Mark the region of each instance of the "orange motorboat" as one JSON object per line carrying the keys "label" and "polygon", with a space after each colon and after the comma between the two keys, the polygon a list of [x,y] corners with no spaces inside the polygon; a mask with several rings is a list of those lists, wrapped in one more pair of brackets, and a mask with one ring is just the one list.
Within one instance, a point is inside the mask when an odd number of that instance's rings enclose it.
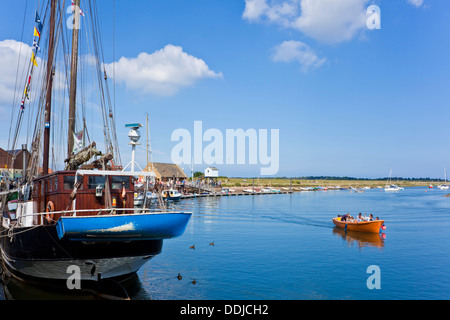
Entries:
{"label": "orange motorboat", "polygon": [[384,224],[384,220],[367,221],[361,222],[357,222],[341,221],[341,220],[340,216],[339,218],[333,218],[332,220],[335,225],[339,228],[348,230],[349,231],[369,232],[372,233],[379,233],[380,229],[383,225]]}

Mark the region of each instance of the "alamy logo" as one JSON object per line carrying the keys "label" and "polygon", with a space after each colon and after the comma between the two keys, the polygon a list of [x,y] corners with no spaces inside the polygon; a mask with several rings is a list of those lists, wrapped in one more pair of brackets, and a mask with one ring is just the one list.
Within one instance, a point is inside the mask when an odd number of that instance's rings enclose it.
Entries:
{"label": "alamy logo", "polygon": [[[66,12],[67,14],[71,14],[67,20],[66,21],[66,25],[69,30],[75,29],[79,30],[81,27],[81,21],[80,16],[84,16],[84,13],[79,6],[75,5],[72,0],[72,5],[67,7]],[[78,12],[79,14],[77,15],[74,13]]]}
{"label": "alamy logo", "polygon": [[66,281],[66,285],[69,290],[73,290],[75,289],[80,290],[81,288],[81,272],[80,267],[79,267],[75,265],[70,265],[67,269],[66,273],[70,275]]}
{"label": "alamy logo", "polygon": [[380,8],[376,5],[370,5],[367,9],[366,14],[370,16],[367,18],[366,23],[367,28],[372,30],[375,29],[381,29],[381,12]]}
{"label": "alamy logo", "polygon": [[375,265],[372,265],[367,268],[366,272],[372,275],[367,279],[366,284],[368,289],[370,290],[377,289],[381,289],[381,271],[379,266]]}
{"label": "alamy logo", "polygon": [[[261,165],[260,172],[261,175],[277,175],[279,168],[279,129],[270,129],[270,145],[268,145],[269,129],[248,129],[244,131],[243,129],[226,129],[225,135],[218,129],[209,129],[203,132],[203,125],[202,121],[194,121],[194,134],[187,130],[182,128],[174,130],[171,136],[171,140],[180,142],[172,148],[171,159],[173,163],[189,165],[190,164],[195,164],[199,165],[204,164],[211,165],[215,164],[219,165],[224,164],[230,165],[239,164]],[[204,142],[209,142],[205,147]]]}

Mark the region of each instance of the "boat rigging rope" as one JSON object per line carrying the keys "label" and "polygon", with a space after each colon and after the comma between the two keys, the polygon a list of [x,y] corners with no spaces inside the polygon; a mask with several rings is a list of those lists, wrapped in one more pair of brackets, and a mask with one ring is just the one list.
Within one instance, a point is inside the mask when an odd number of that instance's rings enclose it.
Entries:
{"label": "boat rigging rope", "polygon": [[[17,92],[17,86],[19,71],[20,64],[21,52],[23,40],[23,36],[25,25],[27,8],[28,4],[28,0],[27,0],[25,4],[24,14],[22,28],[20,44],[19,50],[19,54],[17,66],[16,78],[14,92]],[[10,142],[11,136],[11,132],[14,115],[14,113],[16,102],[14,97],[13,101],[11,117],[10,122],[10,129],[8,143],[8,150],[12,150]]]}
{"label": "boat rigging rope", "polygon": [[69,258],[73,258],[73,256],[71,255],[56,241],[55,240],[50,234],[47,229],[48,228],[43,228],[58,248],[66,254]]}
{"label": "boat rigging rope", "polygon": [[[9,228],[4,230],[2,230],[7,232],[7,234],[1,235],[0,234],[0,238],[4,238],[9,237],[11,242],[12,242],[13,237],[16,235],[28,232],[33,230],[39,227],[42,227],[42,225],[38,225],[28,228],[25,230],[14,232],[14,230],[16,227],[16,225],[14,224]],[[45,227],[44,229],[53,241],[57,247],[58,246],[68,257],[73,258],[61,245],[56,242],[47,230]]]}
{"label": "boat rigging rope", "polygon": [[12,242],[12,237],[18,234],[20,234],[25,233],[34,229],[40,226],[38,225],[35,226],[22,231],[14,232],[14,230],[16,227],[16,225],[14,224],[9,228],[2,231],[4,231],[8,233],[4,235],[0,235],[0,238],[4,238],[9,237],[11,240]]}

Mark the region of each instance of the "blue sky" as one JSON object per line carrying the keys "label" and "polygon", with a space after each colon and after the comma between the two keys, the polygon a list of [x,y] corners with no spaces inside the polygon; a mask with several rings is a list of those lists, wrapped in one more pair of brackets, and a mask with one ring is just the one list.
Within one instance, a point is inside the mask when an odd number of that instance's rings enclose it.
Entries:
{"label": "blue sky", "polygon": [[[178,143],[171,141],[171,133],[182,127],[193,133],[195,121],[202,121],[204,130],[215,128],[225,133],[226,129],[279,129],[279,170],[277,176],[298,176],[323,175],[365,177],[386,177],[391,168],[394,176],[443,178],[444,168],[450,169],[449,125],[450,75],[450,42],[448,35],[450,16],[450,2],[434,0],[340,0],[201,0],[129,1],[115,0],[116,117],[123,164],[130,160],[126,123],[139,121],[144,124],[146,112],[150,115],[150,127],[154,161],[171,161],[171,150]],[[20,41],[25,0],[4,3],[0,16],[0,44],[10,39]],[[112,1],[98,1],[101,14],[103,47],[111,85],[112,81],[113,9]],[[260,176],[260,165],[216,165],[223,174],[233,176]],[[366,25],[366,8],[374,3],[381,9],[381,29],[369,30]],[[0,106],[4,125],[9,125],[11,101],[3,97]],[[33,13],[39,1],[29,0],[27,14],[33,24]],[[145,145],[138,148],[138,163],[145,166]],[[8,87],[7,77],[3,76],[0,87]],[[195,165],[195,170],[204,170],[205,165]],[[132,64],[139,67],[132,72]],[[181,165],[188,172],[189,165]]]}

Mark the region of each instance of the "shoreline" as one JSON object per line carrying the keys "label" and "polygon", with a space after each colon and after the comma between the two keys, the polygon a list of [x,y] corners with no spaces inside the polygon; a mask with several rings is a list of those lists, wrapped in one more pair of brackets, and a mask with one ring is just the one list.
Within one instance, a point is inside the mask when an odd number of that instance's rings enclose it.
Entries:
{"label": "shoreline", "polygon": [[[299,188],[316,187],[333,188],[337,189],[341,188],[345,188],[349,189],[354,188],[362,188],[366,187],[373,188],[383,188],[387,185],[387,180],[329,180],[321,179],[313,180],[289,178],[228,178],[229,179],[224,178],[225,182],[222,181],[221,187],[232,188],[253,188],[251,187],[259,188],[270,187],[279,188],[283,187],[296,189]],[[414,180],[399,180],[397,181],[392,181],[391,184],[396,184],[401,187],[427,187],[431,184],[435,187],[445,182],[440,181]]]}
{"label": "shoreline", "polygon": [[[234,182],[230,182],[223,184],[219,187],[211,187],[209,191],[201,190],[198,192],[182,194],[181,199],[200,197],[211,197],[232,196],[255,195],[284,194],[290,194],[298,192],[308,192],[342,190],[358,193],[359,192],[364,192],[369,189],[377,189],[381,191],[384,191],[385,186],[378,185],[376,186],[362,185],[357,183],[347,187],[344,184],[335,186],[333,185],[325,186],[322,182],[319,186],[305,185],[301,186],[277,185],[266,186],[258,185],[253,185],[247,181],[245,186],[232,186]],[[429,187],[429,184],[423,182],[417,185],[399,185],[406,188],[417,187]],[[450,197],[450,193],[442,196],[446,197]]]}

